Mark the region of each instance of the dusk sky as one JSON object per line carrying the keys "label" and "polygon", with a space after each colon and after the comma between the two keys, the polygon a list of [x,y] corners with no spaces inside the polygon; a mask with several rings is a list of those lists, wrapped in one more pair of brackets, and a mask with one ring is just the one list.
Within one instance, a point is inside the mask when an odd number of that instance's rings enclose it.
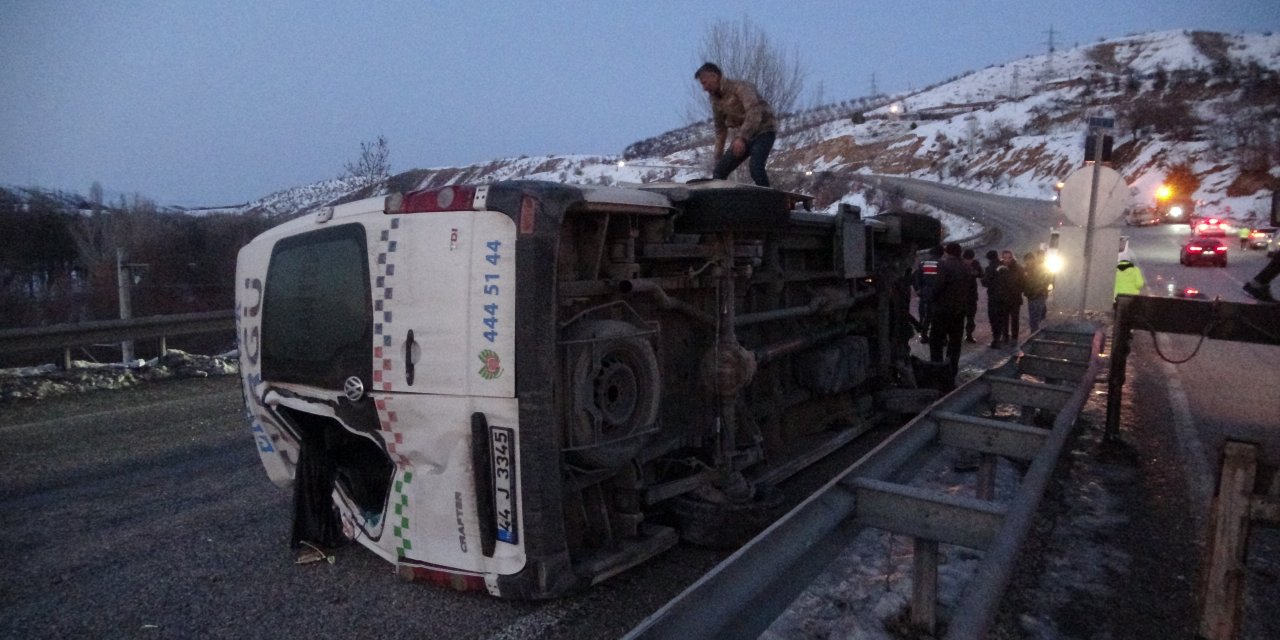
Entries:
{"label": "dusk sky", "polygon": [[630,143],[683,125],[703,36],[716,21],[747,19],[786,51],[795,50],[809,75],[802,103],[838,101],[868,95],[873,74],[881,92],[903,91],[1047,50],[1051,26],[1059,50],[1134,33],[1175,29],[1260,33],[1280,28],[1280,3],[1275,0],[1094,0],[780,1],[650,1],[499,2],[486,0],[346,1],[0,0],[0,185],[62,189],[86,193],[95,180],[111,195],[136,193],[168,205],[230,205],[335,176],[359,154],[360,142],[386,135],[393,171],[463,165],[509,156],[559,154],[618,154]]}

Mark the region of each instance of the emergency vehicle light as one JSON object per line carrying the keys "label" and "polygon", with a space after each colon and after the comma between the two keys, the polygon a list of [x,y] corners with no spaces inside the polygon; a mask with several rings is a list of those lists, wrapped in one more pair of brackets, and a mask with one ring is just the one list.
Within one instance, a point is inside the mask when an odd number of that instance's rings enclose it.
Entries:
{"label": "emergency vehicle light", "polygon": [[1045,266],[1049,273],[1053,274],[1057,274],[1061,272],[1065,265],[1062,257],[1055,248],[1054,250],[1046,255]]}

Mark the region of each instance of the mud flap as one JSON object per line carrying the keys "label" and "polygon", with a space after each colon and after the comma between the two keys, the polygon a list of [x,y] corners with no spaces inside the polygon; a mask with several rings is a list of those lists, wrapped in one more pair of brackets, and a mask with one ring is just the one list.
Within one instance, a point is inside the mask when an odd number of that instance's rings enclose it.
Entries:
{"label": "mud flap", "polygon": [[300,548],[304,541],[323,548],[337,547],[346,542],[337,510],[332,499],[337,465],[324,446],[324,435],[313,431],[303,432],[294,485],[294,513],[292,527],[291,548]]}

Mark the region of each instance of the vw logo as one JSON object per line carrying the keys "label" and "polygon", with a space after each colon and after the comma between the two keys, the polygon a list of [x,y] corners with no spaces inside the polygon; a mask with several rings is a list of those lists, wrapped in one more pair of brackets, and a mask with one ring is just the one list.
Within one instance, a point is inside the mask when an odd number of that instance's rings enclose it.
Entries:
{"label": "vw logo", "polygon": [[351,376],[344,381],[344,394],[350,401],[355,402],[360,400],[363,396],[365,391],[363,383],[359,377],[355,376]]}

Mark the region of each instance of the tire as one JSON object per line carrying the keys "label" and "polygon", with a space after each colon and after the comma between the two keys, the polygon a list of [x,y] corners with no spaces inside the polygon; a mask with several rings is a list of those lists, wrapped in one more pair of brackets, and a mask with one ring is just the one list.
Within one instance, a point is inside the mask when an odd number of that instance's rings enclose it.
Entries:
{"label": "tire", "polygon": [[661,382],[658,362],[650,344],[635,326],[625,322],[609,320],[581,321],[564,336],[570,342],[569,381],[567,392],[571,414],[566,425],[565,443],[570,462],[590,468],[615,469],[635,457],[649,439],[641,435],[651,427],[657,418],[661,392]]}
{"label": "tire", "polygon": [[707,502],[688,495],[677,497],[671,501],[671,509],[677,520],[681,538],[695,545],[719,549],[733,549],[741,546],[786,513],[783,493],[767,488],[749,502],[739,504],[727,503],[723,504]]}
{"label": "tire", "polygon": [[682,214],[674,219],[674,226],[677,233],[712,233],[726,231],[769,231],[786,228],[788,224],[791,197],[784,192],[752,186],[712,188],[690,190],[688,199],[681,203]]}

